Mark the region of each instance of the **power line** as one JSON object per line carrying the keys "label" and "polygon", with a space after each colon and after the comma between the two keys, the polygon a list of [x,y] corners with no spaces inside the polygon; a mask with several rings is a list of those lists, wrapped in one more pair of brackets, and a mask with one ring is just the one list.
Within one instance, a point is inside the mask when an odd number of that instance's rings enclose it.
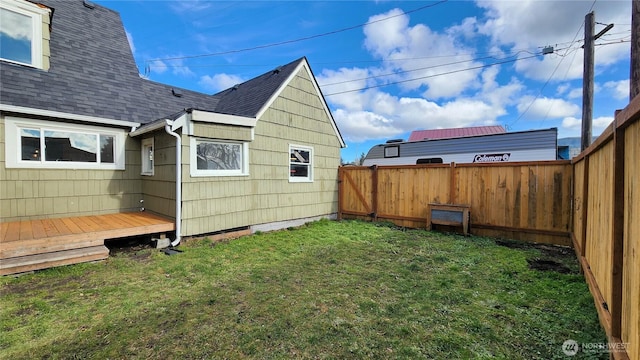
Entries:
{"label": "power line", "polygon": [[295,39],[288,40],[246,48],[231,50],[222,52],[203,54],[177,57],[159,58],[147,60],[149,62],[167,60],[172,60],[187,59],[207,57],[217,56],[256,50],[266,48],[284,45],[326,36],[352,30],[363,27],[367,25],[384,21],[397,17],[409,14],[439,5],[449,1],[447,0],[440,0],[440,1],[411,10],[402,12],[402,13],[384,18],[369,22],[348,27],[323,33]]}
{"label": "power line", "polygon": [[398,71],[391,73],[382,74],[370,76],[362,78],[354,79],[325,84],[322,85],[323,87],[337,85],[352,82],[365,80],[377,78],[397,75],[407,73],[424,70],[440,67],[448,66],[453,65],[485,59],[494,57],[485,57],[483,58],[471,59],[448,63],[441,64],[419,68],[408,70]]}
{"label": "power line", "polygon": [[325,97],[347,93],[354,92],[393,85],[414,81],[446,75],[461,72],[479,69],[512,62],[533,58],[538,56],[539,54],[521,58],[519,58],[492,63],[463,69],[454,70],[437,74],[428,75],[426,76],[392,82],[383,84],[373,85],[361,88],[349,90],[326,94],[324,94]]}
{"label": "power line", "polygon": [[489,56],[485,57],[464,60],[456,62],[446,63],[424,67],[408,70],[398,71],[391,73],[376,75],[356,79],[348,80],[325,84],[321,85],[324,87],[365,80],[383,77],[396,75],[418,71],[459,64],[468,62],[472,62],[476,61],[490,58],[496,60],[502,61],[508,59],[513,59],[513,61],[517,61],[519,59],[515,57],[520,53],[527,52],[535,56],[541,55],[538,53],[533,53],[526,51],[521,51],[513,55],[503,58],[497,58]]}
{"label": "power line", "polygon": [[[506,125],[511,127],[521,119],[529,110],[535,102],[540,96],[548,84],[551,80],[568,53],[572,45],[576,43],[576,40],[580,32],[584,26],[584,20],[578,29],[575,34],[570,46],[569,46],[552,72],[537,94],[527,107],[524,112],[520,113],[517,119]],[[597,0],[594,0],[589,11],[594,7]]]}

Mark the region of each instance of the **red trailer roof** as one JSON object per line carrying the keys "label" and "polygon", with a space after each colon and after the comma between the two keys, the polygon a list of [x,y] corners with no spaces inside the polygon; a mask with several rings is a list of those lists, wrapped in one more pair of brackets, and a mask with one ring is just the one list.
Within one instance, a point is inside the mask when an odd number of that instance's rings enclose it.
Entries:
{"label": "red trailer roof", "polygon": [[411,133],[409,139],[410,142],[416,141],[437,139],[454,138],[502,133],[507,132],[502,125],[498,125],[496,126],[483,126],[460,128],[439,129],[423,130],[416,130]]}

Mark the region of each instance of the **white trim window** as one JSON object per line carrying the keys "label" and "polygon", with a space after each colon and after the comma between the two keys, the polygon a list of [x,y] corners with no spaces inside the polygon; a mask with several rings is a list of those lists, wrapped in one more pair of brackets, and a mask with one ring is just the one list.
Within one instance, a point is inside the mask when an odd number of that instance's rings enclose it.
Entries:
{"label": "white trim window", "polygon": [[154,176],[154,137],[150,138],[146,138],[141,141],[141,175],[150,176]]}
{"label": "white trim window", "polygon": [[49,10],[40,7],[30,2],[21,0],[4,0],[0,2],[0,59],[20,64],[39,68],[43,68],[43,16],[48,15]]}
{"label": "white trim window", "polygon": [[122,130],[85,125],[70,124],[37,120],[6,117],[5,122],[6,129],[5,140],[6,168],[39,168],[62,169],[99,169],[124,170],[125,166],[124,152],[125,132]]}
{"label": "white trim window", "polygon": [[313,147],[289,144],[289,182],[313,182]]}
{"label": "white trim window", "polygon": [[244,176],[249,175],[248,152],[248,142],[205,139],[191,137],[190,141],[190,172],[192,177],[215,176]]}

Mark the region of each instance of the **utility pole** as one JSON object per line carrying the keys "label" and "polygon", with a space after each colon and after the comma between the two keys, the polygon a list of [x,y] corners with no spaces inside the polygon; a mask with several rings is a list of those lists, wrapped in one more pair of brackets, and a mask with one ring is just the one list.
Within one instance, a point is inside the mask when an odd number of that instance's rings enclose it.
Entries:
{"label": "utility pole", "polygon": [[585,28],[584,47],[583,84],[582,130],[581,135],[581,151],[583,151],[591,144],[592,138],[593,97],[594,87],[594,66],[595,40],[599,38],[615,25],[609,24],[597,34],[594,35],[595,21],[595,16],[593,11],[585,16]]}
{"label": "utility pole", "polygon": [[581,151],[583,151],[591,144],[592,138],[592,120],[593,100],[594,78],[594,37],[595,19],[594,12],[590,12],[585,17],[584,55],[583,76],[583,95],[581,139]]}

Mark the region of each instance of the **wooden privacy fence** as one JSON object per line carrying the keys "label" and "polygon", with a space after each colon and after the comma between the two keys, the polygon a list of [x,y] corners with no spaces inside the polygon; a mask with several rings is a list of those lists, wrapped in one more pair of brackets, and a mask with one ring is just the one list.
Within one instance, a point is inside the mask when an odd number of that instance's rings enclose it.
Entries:
{"label": "wooden privacy fence", "polygon": [[471,210],[471,233],[481,235],[573,246],[594,299],[600,321],[608,337],[614,359],[640,359],[640,96],[636,96],[629,106],[616,114],[614,121],[592,145],[572,161],[557,161],[495,164],[468,164],[362,167],[340,167],[339,218],[350,217],[387,220],[406,227],[425,227],[429,203],[468,204]]}
{"label": "wooden privacy fence", "polygon": [[440,164],[403,166],[341,167],[339,173],[340,180],[339,217],[350,216],[387,220],[402,226],[413,227],[426,227],[428,203],[469,204],[471,209],[471,234],[491,236],[564,245],[570,245],[572,167],[570,161],[542,161],[538,162],[487,164]]}
{"label": "wooden privacy fence", "polygon": [[574,178],[574,207],[572,241],[594,299],[601,323],[605,329],[610,343],[617,344],[627,352],[613,352],[614,358],[627,359],[640,359],[640,132],[640,96],[636,96],[629,106],[616,114],[614,121],[591,146],[573,160]]}

